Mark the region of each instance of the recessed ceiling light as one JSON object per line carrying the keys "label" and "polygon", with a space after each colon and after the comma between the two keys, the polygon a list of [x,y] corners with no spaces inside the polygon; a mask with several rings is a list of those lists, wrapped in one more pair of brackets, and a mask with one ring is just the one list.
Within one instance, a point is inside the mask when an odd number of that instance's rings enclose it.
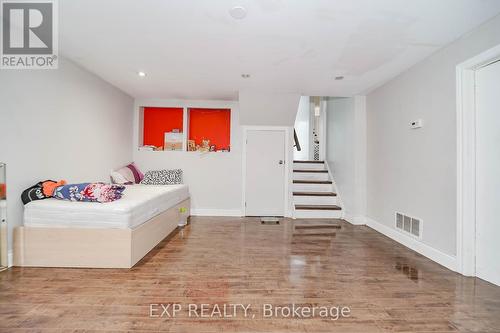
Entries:
{"label": "recessed ceiling light", "polygon": [[146,77],[146,73],[142,71],[140,71],[137,73],[139,77]]}
{"label": "recessed ceiling light", "polygon": [[343,80],[344,78],[344,76],[337,76],[336,75],[335,80]]}
{"label": "recessed ceiling light", "polygon": [[247,13],[247,9],[241,6],[235,6],[229,10],[229,14],[235,19],[243,19],[246,17]]}
{"label": "recessed ceiling light", "polygon": [[249,79],[251,75],[249,74],[243,73],[245,74],[241,74],[241,77],[247,79],[248,77]]}

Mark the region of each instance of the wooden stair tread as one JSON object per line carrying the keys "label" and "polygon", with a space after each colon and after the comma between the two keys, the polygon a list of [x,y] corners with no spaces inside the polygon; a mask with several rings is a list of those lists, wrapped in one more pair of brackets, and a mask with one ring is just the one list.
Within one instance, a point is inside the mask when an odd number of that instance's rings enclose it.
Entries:
{"label": "wooden stair tread", "polygon": [[301,204],[299,205],[295,205],[295,209],[298,210],[341,210],[341,207],[334,205],[305,205]]}
{"label": "wooden stair tread", "polygon": [[337,224],[303,224],[301,225],[295,225],[294,228],[297,229],[326,229],[330,228],[335,229],[341,229],[342,227],[341,225]]}
{"label": "wooden stair tread", "polygon": [[296,184],[332,184],[332,181],[316,180],[293,180],[293,183]]}
{"label": "wooden stair tread", "polygon": [[308,169],[304,170],[299,169],[297,170],[293,170],[293,172],[308,173],[328,173],[328,171],[326,170],[306,170]]}
{"label": "wooden stair tread", "polygon": [[293,192],[293,195],[296,196],[337,196],[337,194],[333,192]]}
{"label": "wooden stair tread", "polygon": [[328,233],[294,233],[293,236],[336,236],[336,234],[335,232],[333,232]]}
{"label": "wooden stair tread", "polygon": [[294,163],[309,163],[322,164],[325,162],[323,161],[308,161],[298,160],[294,160]]}

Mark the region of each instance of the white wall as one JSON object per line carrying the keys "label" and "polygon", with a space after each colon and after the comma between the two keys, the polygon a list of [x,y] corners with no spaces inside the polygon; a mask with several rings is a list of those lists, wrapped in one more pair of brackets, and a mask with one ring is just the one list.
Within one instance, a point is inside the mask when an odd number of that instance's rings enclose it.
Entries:
{"label": "white wall", "polygon": [[[132,158],[132,113],[133,99],[101,79],[65,59],[60,59],[59,70],[2,70],[0,76],[0,161],[7,163],[8,226],[10,234],[13,227],[21,225],[23,217],[23,207],[20,197],[23,190],[39,181],[47,179],[65,179],[70,182],[97,181],[109,181],[109,171],[130,162]],[[8,245],[12,248],[12,237]]]}
{"label": "white wall", "polygon": [[300,99],[300,94],[291,93],[261,92],[244,90],[239,92],[240,118],[241,125],[281,126],[285,126],[290,127],[294,125]]}
{"label": "white wall", "polygon": [[302,96],[300,99],[296,118],[294,127],[301,147],[301,151],[297,151],[294,147],[293,160],[309,160],[309,143],[310,135],[309,137],[310,123],[310,98],[307,96]]}
{"label": "white wall", "polygon": [[[239,123],[239,106],[237,102],[223,101],[160,100],[147,99],[135,101],[134,128],[134,160],[143,172],[150,170],[179,168],[183,170],[184,182],[189,185],[193,215],[224,215],[241,216],[242,212],[242,129]],[[185,107],[231,108],[231,151],[227,153],[207,153],[176,151],[138,151],[140,139],[140,120],[139,113],[142,106],[173,107],[171,106]]]}
{"label": "white wall", "polygon": [[[398,211],[423,219],[423,243],[433,249],[433,253],[456,256],[456,202],[457,198],[456,179],[457,174],[456,135],[456,65],[500,43],[500,16],[497,17],[421,62],[396,78],[367,95],[367,140],[368,144],[367,159],[367,216],[389,230],[394,228],[394,213]],[[424,119],[424,128],[412,131],[408,126],[408,122],[418,118]]]}
{"label": "white wall", "polygon": [[365,99],[362,95],[351,98],[329,98],[327,101],[326,111],[327,115],[326,129],[327,133],[326,152],[326,159],[329,167],[334,179],[345,216],[343,217],[350,222],[356,224],[363,224],[366,207],[366,120]]}

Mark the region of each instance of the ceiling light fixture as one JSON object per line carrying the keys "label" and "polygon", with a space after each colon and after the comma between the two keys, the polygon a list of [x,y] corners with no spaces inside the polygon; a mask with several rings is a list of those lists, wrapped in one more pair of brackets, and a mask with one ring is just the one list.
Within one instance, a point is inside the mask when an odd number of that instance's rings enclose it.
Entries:
{"label": "ceiling light fixture", "polygon": [[137,73],[139,77],[146,77],[146,73],[142,71],[140,71]]}
{"label": "ceiling light fixture", "polygon": [[343,80],[344,78],[344,76],[337,76],[336,75],[335,80]]}
{"label": "ceiling light fixture", "polygon": [[235,19],[239,19],[237,20],[244,19],[247,15],[247,9],[241,6],[236,6],[232,8],[229,11],[230,16],[234,18]]}
{"label": "ceiling light fixture", "polygon": [[246,73],[242,74],[241,73],[241,77],[245,79],[250,78],[251,75],[249,74],[244,74]]}

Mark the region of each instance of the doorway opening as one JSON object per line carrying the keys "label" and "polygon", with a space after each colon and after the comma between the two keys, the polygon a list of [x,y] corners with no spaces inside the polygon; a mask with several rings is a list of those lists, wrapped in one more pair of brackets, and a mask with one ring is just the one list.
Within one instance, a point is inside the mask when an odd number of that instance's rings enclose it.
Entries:
{"label": "doorway opening", "polygon": [[500,99],[498,92],[500,87],[500,45],[457,66],[457,223],[457,271],[467,276],[475,276],[500,286],[500,262],[495,258],[500,250],[497,239],[500,235],[500,226],[493,217],[499,212],[495,202],[500,196],[500,179],[497,167],[500,168],[500,152],[497,148],[500,138],[495,127],[500,120],[497,110]]}

